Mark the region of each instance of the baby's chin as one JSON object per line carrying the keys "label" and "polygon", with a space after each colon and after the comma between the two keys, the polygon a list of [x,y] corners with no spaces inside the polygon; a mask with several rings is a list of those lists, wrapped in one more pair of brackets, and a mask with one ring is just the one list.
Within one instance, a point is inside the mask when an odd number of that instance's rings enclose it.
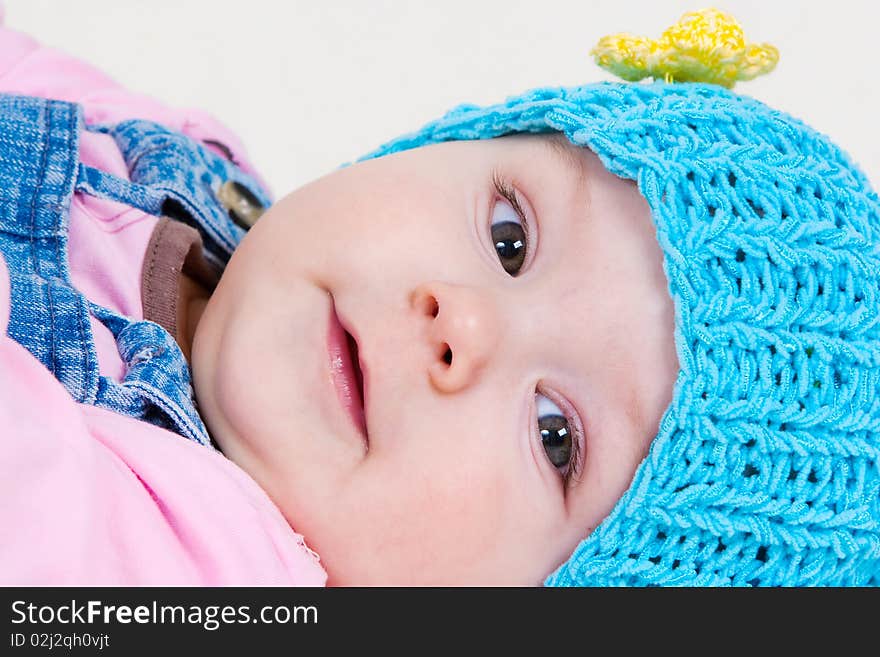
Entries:
{"label": "baby's chin", "polygon": [[[358,539],[350,532],[339,532],[339,527],[325,528],[319,541],[316,534],[296,527],[295,520],[291,526],[302,533],[307,544],[317,552],[328,575],[328,586],[437,586],[450,587],[473,586],[541,586],[548,575],[569,556],[573,547],[561,547],[552,555],[549,550],[540,554],[518,552],[515,543],[496,553],[477,558],[478,546],[468,546],[466,532],[413,541],[408,544],[394,544],[388,541],[390,532],[371,533]],[[444,545],[447,540],[455,545]]]}

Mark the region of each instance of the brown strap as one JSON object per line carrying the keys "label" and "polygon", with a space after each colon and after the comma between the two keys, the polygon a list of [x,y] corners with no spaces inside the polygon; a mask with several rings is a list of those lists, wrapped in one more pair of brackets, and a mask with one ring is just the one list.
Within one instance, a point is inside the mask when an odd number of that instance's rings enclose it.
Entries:
{"label": "brown strap", "polygon": [[173,336],[177,337],[177,303],[180,291],[180,276],[185,274],[212,292],[221,275],[204,257],[202,240],[197,230],[179,221],[160,217],[148,243],[143,264],[141,286],[144,318],[159,324]]}

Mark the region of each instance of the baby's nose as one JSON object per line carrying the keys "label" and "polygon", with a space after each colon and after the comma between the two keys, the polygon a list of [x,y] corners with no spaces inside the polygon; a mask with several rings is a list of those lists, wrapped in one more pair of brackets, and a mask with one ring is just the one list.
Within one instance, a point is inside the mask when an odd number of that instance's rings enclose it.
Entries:
{"label": "baby's nose", "polygon": [[434,386],[442,392],[454,392],[474,382],[497,348],[501,336],[499,318],[492,300],[475,288],[469,286],[433,281],[416,286],[411,295],[411,305],[421,318],[427,318],[430,322],[428,332],[433,357],[428,367],[429,376]]}

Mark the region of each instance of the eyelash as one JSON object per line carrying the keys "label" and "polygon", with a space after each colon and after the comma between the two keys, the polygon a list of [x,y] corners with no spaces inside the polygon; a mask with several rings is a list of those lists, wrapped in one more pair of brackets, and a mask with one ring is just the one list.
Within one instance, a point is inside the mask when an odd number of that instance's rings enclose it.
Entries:
{"label": "eyelash", "polygon": [[[502,177],[498,171],[493,171],[492,179],[494,187],[497,193],[511,204],[521,221],[526,238],[527,259],[530,255],[532,242],[530,234],[529,224],[526,218],[526,214],[518,200],[514,188]],[[573,479],[577,478],[580,473],[580,467],[581,463],[580,454],[582,447],[583,436],[578,422],[573,421],[572,416],[566,413],[564,409],[560,409],[573,433],[571,453],[566,471],[562,475],[564,484],[567,488]],[[541,390],[535,390],[536,394],[540,394],[552,401],[555,405],[560,406],[558,399]],[[537,439],[540,443],[542,439],[537,429],[537,421],[535,425]]]}
{"label": "eyelash", "polygon": [[515,210],[522,222],[523,229],[526,235],[526,245],[528,250],[531,243],[530,238],[528,222],[524,211],[518,200],[514,189],[497,171],[493,171],[493,183],[497,193],[507,200]]}

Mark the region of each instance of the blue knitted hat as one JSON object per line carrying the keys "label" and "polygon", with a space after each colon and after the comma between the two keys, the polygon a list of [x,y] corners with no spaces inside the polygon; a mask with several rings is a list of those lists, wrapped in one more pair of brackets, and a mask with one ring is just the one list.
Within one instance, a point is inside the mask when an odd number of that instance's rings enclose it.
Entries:
{"label": "blue knitted hat", "polygon": [[712,84],[656,82],[652,84],[600,83],[570,88],[541,88],[488,107],[462,105],[416,132],[391,141],[361,160],[442,141],[482,139],[523,132],[563,132],[573,144],[590,148],[613,174],[635,181],[651,208],[675,312],[675,340],[680,369],[672,395],[648,454],[613,511],[545,582],[551,585],[880,585],[880,212],[878,198],[866,178],[841,149],[802,122],[757,101]]}

